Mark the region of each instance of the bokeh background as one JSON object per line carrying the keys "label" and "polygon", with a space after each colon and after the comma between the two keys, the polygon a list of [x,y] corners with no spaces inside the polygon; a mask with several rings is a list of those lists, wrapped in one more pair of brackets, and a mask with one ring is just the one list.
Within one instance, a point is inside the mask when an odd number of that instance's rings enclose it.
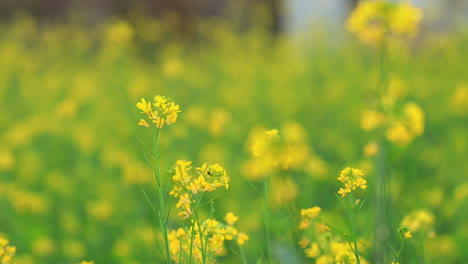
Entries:
{"label": "bokeh background", "polygon": [[[231,178],[231,189],[219,191],[214,215],[221,219],[229,210],[240,216],[238,227],[250,235],[244,249],[250,264],[261,258],[264,237],[259,209],[263,203],[260,183],[250,177],[250,138],[261,129],[276,129],[299,146],[302,161],[272,182],[271,198],[273,209],[273,249],[277,263],[313,263],[297,245],[298,232],[293,216],[299,209],[317,205],[337,223],[343,217],[336,194],[338,172],[345,166],[359,167],[365,172],[372,193],[375,167],[373,157],[365,156],[364,147],[376,137],[360,128],[361,115],[377,91],[379,73],[378,50],[360,43],[345,29],[344,23],[358,1],[257,0],[253,1],[170,1],[156,0],[134,1],[110,0],[84,1],[24,1],[2,0],[0,4],[0,196],[0,234],[17,247],[16,263],[77,263],[85,259],[101,263],[162,263],[155,244],[153,230],[158,231],[157,221],[140,189],[146,189],[152,199],[156,199],[156,185],[151,168],[147,165],[138,139],[151,146],[152,132],[137,125],[141,117],[135,102],[160,94],[172,98],[182,109],[177,123],[167,128],[162,136],[162,146],[172,142],[161,161],[163,171],[169,170],[177,159],[191,160],[196,164],[219,162]],[[468,157],[468,51],[468,1],[417,0],[412,2],[423,10],[424,18],[417,38],[391,54],[388,71],[390,82],[404,90],[407,99],[419,103],[425,114],[425,132],[408,145],[391,149],[391,192],[393,198],[391,220],[396,225],[410,212],[424,208],[434,216],[433,235],[408,242],[403,257],[407,263],[462,263],[468,259],[467,237]],[[363,237],[372,242],[375,207],[371,196],[359,221]],[[233,252],[220,259],[220,263],[241,263]],[[170,228],[181,226],[175,214],[169,223]]]}

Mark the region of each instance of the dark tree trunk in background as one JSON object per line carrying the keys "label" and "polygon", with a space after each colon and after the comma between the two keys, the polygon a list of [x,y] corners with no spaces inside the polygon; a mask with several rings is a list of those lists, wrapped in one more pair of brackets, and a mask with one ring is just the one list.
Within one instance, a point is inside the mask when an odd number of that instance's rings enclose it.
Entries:
{"label": "dark tree trunk in background", "polygon": [[359,1],[360,0],[348,0],[348,2],[349,10],[352,11],[357,5]]}
{"label": "dark tree trunk in background", "polygon": [[268,12],[271,24],[271,31],[276,33],[281,31],[282,25],[281,12],[282,14],[282,0],[237,0],[233,2],[226,0],[139,0],[135,1],[121,0],[12,0],[0,0],[0,19],[4,20],[14,18],[14,14],[19,12],[29,14],[40,20],[50,20],[65,19],[71,14],[78,14],[78,16],[92,23],[103,21],[109,18],[121,17],[131,19],[132,14],[141,14],[158,17],[163,17],[169,13],[177,18],[177,30],[185,31],[189,31],[198,18],[203,17],[223,17],[226,13],[226,9],[232,4],[243,7],[240,15],[244,18],[246,18],[245,25],[249,27],[257,22],[254,6],[262,5]]}

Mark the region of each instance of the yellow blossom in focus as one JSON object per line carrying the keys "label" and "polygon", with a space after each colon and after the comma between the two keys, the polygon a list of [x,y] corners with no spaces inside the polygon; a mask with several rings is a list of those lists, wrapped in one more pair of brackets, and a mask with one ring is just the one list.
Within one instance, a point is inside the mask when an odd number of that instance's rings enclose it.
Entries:
{"label": "yellow blossom in focus", "polygon": [[338,180],[344,184],[344,187],[340,188],[341,189],[337,192],[342,196],[340,197],[345,197],[346,195],[359,188],[362,189],[366,189],[367,187],[367,181],[363,178],[364,174],[361,170],[348,167],[347,167],[340,172],[340,177],[339,175]]}
{"label": "yellow blossom in focus", "polygon": [[[231,225],[224,225],[214,219],[205,219],[200,225],[196,224],[191,226],[188,228],[180,228],[169,232],[168,236],[171,258],[178,263],[189,263],[190,254],[195,261],[196,259],[196,263],[200,262],[203,255],[212,255],[213,257],[226,255],[225,240],[232,240],[235,236],[238,243],[242,245],[249,239],[245,233],[239,232]],[[219,263],[213,258],[212,258],[206,263]]]}
{"label": "yellow blossom in focus", "polygon": [[192,168],[191,166],[192,162],[190,161],[178,160],[173,168],[172,181],[173,185],[172,190],[168,193],[172,196],[179,199],[175,207],[182,209],[181,210],[178,215],[185,219],[193,214],[191,204],[195,202],[198,194],[202,192],[208,192],[213,191],[220,187],[229,188],[229,178],[223,167],[216,163],[211,165],[203,164],[195,170],[199,177],[194,177],[191,173]]}
{"label": "yellow blossom in focus", "polygon": [[[153,103],[147,101],[143,98],[136,105],[142,112],[147,115],[148,119],[158,128],[162,128],[165,124],[170,125],[176,122],[178,115],[181,111],[178,104],[177,105],[168,98],[159,95],[155,97]],[[139,125],[142,126],[149,127],[148,123],[144,119],[140,119]],[[155,109],[153,111],[153,105]]]}

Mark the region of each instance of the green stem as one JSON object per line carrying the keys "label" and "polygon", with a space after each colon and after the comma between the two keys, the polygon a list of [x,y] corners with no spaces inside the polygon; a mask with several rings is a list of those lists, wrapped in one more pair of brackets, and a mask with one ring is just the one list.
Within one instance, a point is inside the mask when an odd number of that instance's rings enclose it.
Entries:
{"label": "green stem", "polygon": [[268,263],[272,263],[271,241],[270,224],[270,216],[269,195],[269,188],[271,180],[271,176],[264,181],[264,200],[265,204],[264,213],[264,219],[266,238],[266,247],[267,253]]}
{"label": "green stem", "polygon": [[401,242],[401,244],[398,252],[397,253],[396,261],[399,263],[400,259],[400,255],[404,245],[404,239],[405,241],[404,237]]}
{"label": "green stem", "polygon": [[[375,243],[375,263],[384,263],[385,251],[388,229],[389,231],[388,225],[387,212],[388,204],[386,191],[388,178],[387,171],[387,155],[385,141],[385,131],[381,129],[379,132],[379,140],[378,151],[376,159],[376,174],[377,178],[376,187],[376,210]],[[379,100],[385,93],[388,85],[387,85],[386,52],[386,48],[385,43],[382,43],[380,54],[380,89]]]}
{"label": "green stem", "polygon": [[360,257],[357,243],[356,224],[356,214],[354,204],[354,197],[352,192],[350,193],[351,209],[351,230],[354,247],[354,251],[352,247],[351,249],[352,249],[357,261],[357,264],[361,264],[360,259]]}
{"label": "green stem", "polygon": [[246,257],[242,246],[238,243],[237,243],[239,247],[240,252],[242,260],[242,262],[243,264],[247,264],[248,263]]}
{"label": "green stem", "polygon": [[161,180],[159,160],[159,140],[161,129],[157,129],[154,138],[154,153],[156,154],[154,160],[154,173],[155,173],[158,185],[159,203],[159,222],[165,244],[166,254],[167,263],[171,263],[171,258],[167,230],[166,215],[164,194],[163,193],[163,188]]}
{"label": "green stem", "polygon": [[202,250],[202,260],[204,264],[206,260],[206,258],[203,245],[203,240],[201,227],[198,214],[198,208],[205,192],[202,192],[194,207],[194,215],[191,222],[192,224],[192,230],[190,243],[189,256],[189,263],[192,263],[193,249],[193,243],[195,236],[195,224],[199,225],[198,226],[198,229],[200,233],[201,246]]}

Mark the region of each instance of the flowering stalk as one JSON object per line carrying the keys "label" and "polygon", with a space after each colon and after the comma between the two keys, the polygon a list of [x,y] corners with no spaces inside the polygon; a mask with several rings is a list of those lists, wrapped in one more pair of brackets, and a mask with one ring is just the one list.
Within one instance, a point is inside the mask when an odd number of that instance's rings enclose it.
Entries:
{"label": "flowering stalk", "polygon": [[360,258],[357,241],[356,222],[356,215],[357,209],[358,211],[360,207],[357,207],[356,209],[356,203],[355,205],[353,193],[350,194],[351,212],[351,218],[350,216],[351,224],[351,233],[352,241],[354,245],[354,249],[352,246],[351,248],[356,258],[358,264],[360,264]]}
{"label": "flowering stalk", "polygon": [[349,194],[348,201],[349,199],[349,210],[350,208],[349,216],[351,228],[351,240],[346,236],[350,248],[356,259],[357,264],[361,264],[360,258],[357,240],[356,219],[356,215],[364,203],[358,199],[354,199],[354,192],[360,189],[364,190],[367,189],[367,181],[363,177],[364,175],[362,171],[358,169],[347,167],[341,171],[338,180],[343,183],[343,187],[339,189],[338,193],[343,198]]}
{"label": "flowering stalk", "polygon": [[[165,203],[166,203],[163,191],[164,187],[160,173],[160,167],[159,160],[162,153],[159,152],[159,140],[161,131],[164,125],[170,125],[176,122],[178,115],[181,111],[177,105],[169,99],[163,96],[154,96],[154,102],[148,102],[143,98],[135,106],[142,111],[141,113],[145,114],[150,122],[155,126],[154,141],[154,156],[153,167],[158,186],[159,204],[158,220],[163,237],[165,246],[166,263],[171,263],[171,259],[168,236],[167,229],[167,220],[169,215],[166,216]],[[147,128],[150,127],[146,119],[140,119],[139,125]]]}
{"label": "flowering stalk", "polygon": [[159,203],[159,223],[162,233],[164,241],[165,246],[167,263],[171,263],[171,259],[170,254],[168,237],[167,228],[167,218],[170,216],[165,217],[166,213],[165,208],[165,197],[163,193],[163,187],[160,172],[160,168],[159,161],[160,157],[159,150],[159,140],[161,128],[156,128],[154,139],[154,151],[155,155],[154,162],[154,173],[156,177],[158,185]]}

